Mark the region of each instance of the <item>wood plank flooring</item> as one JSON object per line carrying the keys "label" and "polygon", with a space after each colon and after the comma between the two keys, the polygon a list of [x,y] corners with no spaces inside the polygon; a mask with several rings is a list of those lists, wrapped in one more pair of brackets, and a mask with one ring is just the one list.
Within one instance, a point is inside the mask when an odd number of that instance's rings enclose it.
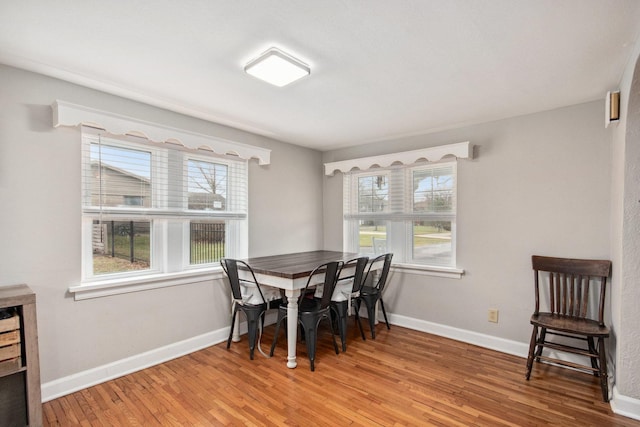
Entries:
{"label": "wood plank flooring", "polygon": [[[335,355],[328,332],[319,336],[316,372],[310,372],[304,343],[298,343],[298,368],[291,370],[285,367],[286,341],[282,334],[274,358],[268,359],[256,351],[255,361],[250,360],[245,336],[228,351],[225,343],[44,403],[44,421],[46,426],[200,426],[236,425],[277,426],[531,426],[640,426],[639,421],[613,414],[608,404],[602,402],[597,377],[543,364],[535,364],[530,382],[524,379],[525,359],[488,350],[448,339],[395,326],[389,332],[382,324],[377,327],[376,340],[362,340],[351,322],[347,352]],[[273,326],[267,326],[262,346],[267,352],[273,333]]]}

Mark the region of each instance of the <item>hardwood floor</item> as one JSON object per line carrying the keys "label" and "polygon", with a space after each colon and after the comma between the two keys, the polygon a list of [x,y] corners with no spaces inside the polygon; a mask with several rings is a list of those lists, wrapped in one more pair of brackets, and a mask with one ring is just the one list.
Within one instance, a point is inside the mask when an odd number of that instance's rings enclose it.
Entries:
{"label": "hardwood floor", "polygon": [[[389,332],[382,324],[377,327],[376,340],[362,341],[351,322],[347,352],[335,355],[328,333],[319,335],[316,372],[310,372],[304,344],[298,343],[298,368],[291,370],[285,367],[286,341],[282,335],[273,358],[267,359],[257,352],[255,360],[250,360],[245,335],[240,343],[233,343],[230,350],[222,343],[177,359],[44,403],[44,417],[46,426],[155,426],[278,425],[325,426],[603,426],[640,426],[640,422],[613,414],[608,404],[602,402],[598,380],[593,376],[542,364],[535,364],[530,382],[524,379],[526,360],[436,336],[394,326]],[[274,326],[268,326],[263,337],[263,347],[268,351]]]}

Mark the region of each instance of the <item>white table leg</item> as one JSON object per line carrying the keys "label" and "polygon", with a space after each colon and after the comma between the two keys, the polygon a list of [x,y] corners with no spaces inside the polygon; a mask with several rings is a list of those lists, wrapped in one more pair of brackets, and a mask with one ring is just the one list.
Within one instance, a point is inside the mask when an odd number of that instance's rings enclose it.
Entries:
{"label": "white table leg", "polygon": [[287,311],[287,344],[288,348],[287,367],[290,368],[294,368],[297,366],[296,355],[296,351],[298,315],[298,299],[301,292],[298,288],[298,290],[286,290],[285,294],[288,300]]}

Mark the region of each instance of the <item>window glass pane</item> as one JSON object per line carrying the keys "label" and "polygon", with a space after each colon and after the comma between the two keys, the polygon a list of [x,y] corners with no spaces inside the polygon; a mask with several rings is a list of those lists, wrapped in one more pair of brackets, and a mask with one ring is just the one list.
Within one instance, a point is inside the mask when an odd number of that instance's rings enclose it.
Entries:
{"label": "window glass pane", "polygon": [[417,170],[413,170],[413,212],[452,212],[454,204],[454,177],[450,169],[434,168],[435,169]]}
{"label": "window glass pane", "polygon": [[92,143],[90,149],[91,173],[89,179],[92,206],[116,207],[123,206],[132,206],[151,207],[151,153],[144,151]]}
{"label": "window glass pane", "polygon": [[362,254],[379,254],[386,253],[387,231],[386,221],[360,220],[359,223],[359,252]]}
{"label": "window glass pane", "polygon": [[451,264],[452,254],[452,248],[451,231],[452,225],[451,221],[414,221],[412,229],[413,249],[413,259],[416,261],[429,261],[428,264],[447,266]]}
{"label": "window glass pane", "polygon": [[139,270],[146,270],[150,268],[150,229],[151,223],[147,221],[102,221],[94,220],[93,225],[92,245],[93,249],[93,273],[97,275]]}
{"label": "window glass pane", "polygon": [[209,222],[200,222],[192,221],[190,224],[190,264],[200,264],[216,262],[225,256],[225,221]]}
{"label": "window glass pane", "polygon": [[374,175],[370,176],[358,177],[358,212],[362,213],[371,212],[383,212],[387,210],[388,202],[388,180],[386,175]]}
{"label": "window glass pane", "polygon": [[187,168],[188,180],[188,209],[195,210],[204,210],[223,211],[227,210],[227,201],[228,167],[222,164],[193,160],[189,160]]}

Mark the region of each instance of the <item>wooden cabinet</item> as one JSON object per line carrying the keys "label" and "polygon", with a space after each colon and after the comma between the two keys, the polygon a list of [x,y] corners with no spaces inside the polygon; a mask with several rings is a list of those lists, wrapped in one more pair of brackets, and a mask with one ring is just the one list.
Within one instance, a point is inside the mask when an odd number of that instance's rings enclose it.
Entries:
{"label": "wooden cabinet", "polygon": [[0,309],[9,309],[10,317],[0,320],[0,426],[43,426],[42,413],[40,375],[38,346],[35,293],[26,285],[0,286]]}

